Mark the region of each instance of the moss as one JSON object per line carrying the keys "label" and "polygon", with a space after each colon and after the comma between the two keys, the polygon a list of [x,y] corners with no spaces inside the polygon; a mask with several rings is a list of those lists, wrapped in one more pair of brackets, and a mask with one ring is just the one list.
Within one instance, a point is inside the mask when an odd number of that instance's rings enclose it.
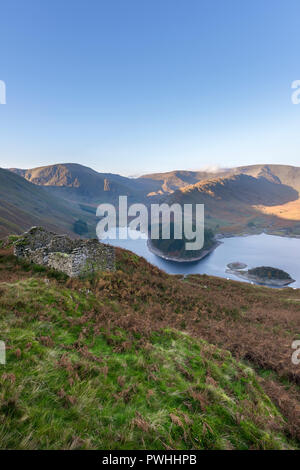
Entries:
{"label": "moss", "polygon": [[21,237],[17,235],[9,235],[7,238],[7,242],[5,244],[6,247],[10,247],[14,245],[18,245],[16,244],[21,243],[19,241]]}
{"label": "moss", "polygon": [[90,259],[88,259],[84,265],[80,269],[80,273],[79,275],[81,279],[89,279],[93,280],[95,273],[100,272],[105,270],[105,263],[99,261],[95,262]]}
{"label": "moss", "polygon": [[70,258],[70,254],[61,252],[55,252],[50,254],[55,257],[57,260],[64,259],[64,260]]}

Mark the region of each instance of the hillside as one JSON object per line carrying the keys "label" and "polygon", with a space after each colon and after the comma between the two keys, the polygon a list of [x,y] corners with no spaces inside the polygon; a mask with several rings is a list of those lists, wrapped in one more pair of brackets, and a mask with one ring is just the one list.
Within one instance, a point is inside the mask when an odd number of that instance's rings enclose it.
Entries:
{"label": "hillside", "polygon": [[[255,177],[263,176],[273,181],[287,185],[295,189],[300,194],[300,168],[284,165],[255,165],[253,166],[237,168],[236,171],[251,175]],[[278,222],[279,220],[281,225],[285,226],[284,222],[289,221],[285,233],[300,236],[300,195],[297,200],[270,207],[271,206],[258,205],[256,208],[257,211],[267,216],[275,216]]]}
{"label": "hillside", "polygon": [[221,177],[216,177],[201,181],[195,184],[181,188],[172,194],[164,197],[166,202],[183,204],[188,203],[201,203],[205,205],[206,222],[207,226],[217,231],[235,231],[235,232],[253,229],[261,230],[269,226],[285,227],[285,223],[263,214],[262,208],[270,208],[291,203],[298,200],[298,192],[290,186],[273,182],[261,176],[257,178],[252,176],[241,174],[234,174]]}
{"label": "hillside", "polygon": [[[147,204],[158,202],[205,203],[207,227],[223,234],[258,233],[265,229],[270,233],[284,235],[300,236],[300,168],[283,165],[255,165],[222,170],[214,172],[202,171],[177,171],[147,175],[134,179],[112,174],[100,173],[79,164],[58,164],[26,170],[14,169],[10,170],[38,186],[42,186],[52,195],[70,205],[78,214],[79,219],[87,220],[93,229],[96,225],[95,211],[99,203],[109,202],[118,207],[118,199],[120,195],[127,195],[130,203],[141,202]],[[13,217],[9,216],[6,223],[13,232]]]}
{"label": "hillside", "polygon": [[211,172],[201,171],[174,171],[163,173],[159,173],[143,175],[140,179],[149,179],[151,182],[154,181],[160,186],[156,193],[153,187],[153,192],[148,195],[151,195],[169,193],[176,191],[178,189],[183,188],[190,185],[195,184],[200,181],[208,179],[214,177],[215,173]]}
{"label": "hillside", "polygon": [[184,187],[179,190],[185,197],[189,196],[191,199],[201,197],[205,198],[208,202],[213,199],[231,204],[236,202],[250,206],[260,204],[269,206],[283,204],[297,199],[298,195],[297,191],[287,185],[274,183],[263,177],[257,178],[242,174],[237,175],[213,178],[202,181],[190,186]]}
{"label": "hillside", "polygon": [[252,176],[256,178],[263,177],[269,180],[269,181],[290,186],[300,192],[300,167],[295,167],[286,165],[260,164],[258,165],[251,165],[242,167],[218,169],[214,171],[183,171],[185,170],[144,175],[142,178],[157,181],[160,185],[159,191],[162,193],[170,193],[176,190],[199,182],[205,180],[241,174]]}
{"label": "hillside", "polygon": [[293,331],[299,331],[299,293],[290,289],[273,292],[266,289],[205,276],[190,276],[184,280],[164,273],[130,252],[117,250],[117,271],[86,280],[73,280],[43,267],[21,263],[11,255],[11,248],[0,250],[0,321],[1,339],[7,344],[7,365],[0,372],[1,393],[0,400],[0,440],[2,449],[292,449],[299,448],[300,428],[300,415],[295,406],[300,391],[293,383],[299,381],[299,371],[290,361],[293,333],[285,327],[287,321],[294,326]]}
{"label": "hillside", "polygon": [[264,177],[274,182],[284,184],[289,186],[300,192],[300,167],[296,167],[287,165],[275,165],[272,164],[268,165],[252,165],[244,167],[238,167],[234,169],[234,173],[240,173],[249,175],[255,177]]}
{"label": "hillside", "polygon": [[7,170],[0,169],[0,237],[12,233],[20,233],[34,225],[43,225],[50,230],[73,233],[73,223],[80,217],[84,217],[81,211],[72,205],[65,203],[55,196],[48,193],[43,187],[39,187],[27,181],[22,177]]}
{"label": "hillside", "polygon": [[137,180],[110,173],[100,173],[82,165],[72,163],[52,165],[25,170],[19,169],[11,169],[9,170],[20,175],[30,182],[40,186],[46,186],[51,192],[68,200],[76,200],[96,205],[102,202],[112,202],[117,201],[119,195],[127,195],[132,200],[139,200],[145,197],[148,191],[153,189],[152,181],[140,179]]}

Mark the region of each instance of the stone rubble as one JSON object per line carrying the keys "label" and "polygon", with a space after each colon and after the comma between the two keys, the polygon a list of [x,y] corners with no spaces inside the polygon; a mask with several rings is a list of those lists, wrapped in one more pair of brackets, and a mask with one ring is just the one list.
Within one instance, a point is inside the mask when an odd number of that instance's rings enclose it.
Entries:
{"label": "stone rubble", "polygon": [[96,272],[103,271],[113,271],[115,268],[115,252],[114,247],[101,243],[96,239],[77,239],[73,240],[65,235],[58,235],[52,232],[47,231],[42,227],[32,227],[29,231],[24,233],[16,242],[14,246],[14,254],[18,257],[34,263],[50,267],[56,270],[61,271],[71,277],[87,276]]}

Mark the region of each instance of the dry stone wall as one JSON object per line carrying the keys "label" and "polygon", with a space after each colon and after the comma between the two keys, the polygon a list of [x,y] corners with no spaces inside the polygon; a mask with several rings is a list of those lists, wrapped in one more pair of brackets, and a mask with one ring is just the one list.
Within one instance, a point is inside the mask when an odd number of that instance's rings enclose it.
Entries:
{"label": "dry stone wall", "polygon": [[113,271],[115,268],[115,251],[113,247],[99,242],[97,239],[91,239],[85,240],[81,239],[73,240],[64,235],[58,235],[52,232],[47,231],[41,227],[32,227],[29,231],[24,233],[17,241],[14,246],[14,252],[17,257],[25,259],[31,262],[49,267],[63,272],[72,277],[86,276],[99,271]]}

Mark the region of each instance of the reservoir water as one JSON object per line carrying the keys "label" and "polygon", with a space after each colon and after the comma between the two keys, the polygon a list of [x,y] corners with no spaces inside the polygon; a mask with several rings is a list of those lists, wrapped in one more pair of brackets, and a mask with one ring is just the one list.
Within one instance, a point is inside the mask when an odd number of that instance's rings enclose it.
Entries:
{"label": "reservoir water", "polygon": [[[119,238],[121,234],[125,234],[127,229],[122,228],[117,229],[118,235],[117,239],[102,240],[106,243],[130,250],[166,272],[172,274],[205,274],[238,280],[241,281],[241,279],[232,274],[226,273],[226,268],[228,263],[237,261],[247,264],[249,268],[261,266],[269,266],[281,269],[289,273],[296,282],[290,285],[291,287],[300,288],[300,239],[274,236],[265,234],[226,238],[221,240],[222,244],[214,251],[201,261],[190,263],[178,263],[163,260],[149,251],[146,237],[134,240],[130,238],[123,240]],[[133,231],[130,231],[131,236],[137,234]]]}

